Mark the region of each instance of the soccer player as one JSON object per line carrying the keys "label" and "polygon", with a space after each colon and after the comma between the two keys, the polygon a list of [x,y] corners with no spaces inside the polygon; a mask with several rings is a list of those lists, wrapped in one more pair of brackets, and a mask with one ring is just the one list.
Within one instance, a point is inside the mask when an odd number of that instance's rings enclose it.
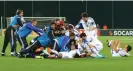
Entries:
{"label": "soccer player", "polygon": [[78,39],[79,35],[79,33],[75,28],[74,30],[74,26],[71,24],[69,24],[68,27],[68,29],[67,29],[65,34],[66,36],[70,36],[71,33],[74,33],[75,35],[75,39]]}
{"label": "soccer player", "polygon": [[122,48],[120,48],[120,41],[118,40],[107,40],[107,44],[110,49],[111,49],[112,57],[125,57],[130,56],[129,52],[133,49],[132,48],[130,45],[126,45]]}
{"label": "soccer player", "polygon": [[104,56],[98,53],[102,50],[102,48],[99,44],[94,42],[93,39],[89,38],[91,40],[86,39],[87,37],[85,33],[82,33],[80,36],[80,38],[78,42],[78,47],[79,53],[78,51],[79,56],[84,57],[86,54],[86,56],[90,56],[96,58],[103,58]]}
{"label": "soccer player", "polygon": [[101,48],[103,48],[103,45],[101,41],[99,39],[98,41],[97,35],[97,31],[96,24],[93,18],[87,16],[89,15],[86,13],[82,13],[82,18],[79,23],[76,27],[77,28],[78,28],[82,27],[84,30],[84,32],[87,36],[88,41],[90,37],[92,40],[93,38],[93,42],[100,45]]}
{"label": "soccer player", "polygon": [[15,34],[17,30],[19,27],[20,25],[22,28],[23,25],[21,21],[21,17],[23,16],[23,10],[18,10],[16,14],[12,19],[9,26],[6,30],[4,41],[4,45],[3,46],[1,55],[4,56],[5,56],[5,52],[6,48],[7,47],[9,42],[10,42],[11,46],[11,55],[13,56],[17,54],[16,51],[16,34]]}
{"label": "soccer player", "polygon": [[97,31],[96,24],[93,18],[87,16],[89,15],[86,13],[82,13],[81,17],[82,15],[82,18],[78,24],[77,26],[76,24],[76,29],[81,28],[83,28],[85,33],[88,35],[86,36],[90,36],[97,37]]}
{"label": "soccer player", "polygon": [[26,38],[33,30],[35,32],[39,35],[41,35],[41,33],[45,33],[43,31],[38,28],[34,27],[37,25],[37,21],[35,20],[31,20],[33,21],[29,22],[22,27],[21,28],[17,33],[19,37],[19,39],[21,42],[22,46],[22,50],[26,48],[27,46],[28,48],[28,44]]}
{"label": "soccer player", "polygon": [[[20,57],[21,57],[25,54],[30,53],[30,51],[33,51],[39,47],[44,47],[44,49],[48,47],[46,46],[49,46],[55,37],[53,34],[53,33],[52,29],[51,31],[46,32],[41,35],[42,36],[37,37],[35,41],[29,46],[25,49],[20,52]],[[55,23],[53,22],[49,25],[51,25],[51,28],[55,29]]]}

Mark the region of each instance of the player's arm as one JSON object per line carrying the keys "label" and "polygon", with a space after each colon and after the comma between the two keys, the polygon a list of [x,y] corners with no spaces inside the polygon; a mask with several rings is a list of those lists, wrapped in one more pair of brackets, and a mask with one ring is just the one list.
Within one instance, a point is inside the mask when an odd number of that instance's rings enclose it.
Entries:
{"label": "player's arm", "polygon": [[93,18],[89,18],[92,20],[92,25],[91,30],[93,30],[97,29],[96,26],[96,24]]}
{"label": "player's arm", "polygon": [[23,24],[20,17],[17,18],[18,25],[22,27],[23,25]]}
{"label": "player's arm", "polygon": [[77,25],[75,27],[77,30],[81,25],[82,27],[82,18]]}
{"label": "player's arm", "polygon": [[31,29],[37,33],[39,35],[41,34],[39,33],[44,33],[44,31],[39,29],[40,28],[35,28],[37,27],[30,25],[32,24],[27,24],[29,25],[25,26]]}

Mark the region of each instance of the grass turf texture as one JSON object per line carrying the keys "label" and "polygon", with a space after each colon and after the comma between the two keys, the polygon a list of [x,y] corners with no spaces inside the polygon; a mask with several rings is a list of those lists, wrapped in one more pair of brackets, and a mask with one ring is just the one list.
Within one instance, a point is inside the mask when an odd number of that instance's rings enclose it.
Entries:
{"label": "grass turf texture", "polygon": [[[125,44],[129,44],[133,46],[133,38],[129,36],[125,37],[121,36],[117,37],[119,36],[114,36],[104,37],[106,36],[102,37],[104,36],[98,38],[103,42],[104,46],[104,49],[100,52],[106,56],[106,58],[102,59],[85,58],[73,59],[31,59],[25,58],[19,59],[21,58],[11,57],[10,54],[10,49],[8,45],[7,49],[7,53],[6,51],[7,56],[5,57],[0,56],[0,71],[132,71],[133,67],[133,58],[132,53],[133,55],[133,50],[131,51],[131,55],[130,57],[114,58],[111,57],[110,49],[107,47],[106,42],[107,38],[109,40],[113,39],[122,41],[121,42],[121,45],[124,46]],[[3,44],[3,38],[5,38],[0,36],[0,45],[1,45],[0,49],[2,48]],[[32,39],[30,36],[28,39],[28,41]],[[18,45],[18,51],[20,48],[19,43]]]}

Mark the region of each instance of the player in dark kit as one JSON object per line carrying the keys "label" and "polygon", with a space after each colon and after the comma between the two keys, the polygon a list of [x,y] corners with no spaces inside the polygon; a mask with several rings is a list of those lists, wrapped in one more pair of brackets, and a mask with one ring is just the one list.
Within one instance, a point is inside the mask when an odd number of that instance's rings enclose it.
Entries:
{"label": "player in dark kit", "polygon": [[8,28],[6,29],[4,41],[4,45],[3,46],[1,55],[4,56],[5,56],[5,52],[6,48],[7,47],[9,42],[10,42],[11,46],[11,55],[14,56],[17,54],[16,51],[16,32],[18,29],[20,25],[22,28],[23,25],[21,19],[22,16],[23,18],[23,10],[17,10],[17,13],[16,14],[12,19]]}

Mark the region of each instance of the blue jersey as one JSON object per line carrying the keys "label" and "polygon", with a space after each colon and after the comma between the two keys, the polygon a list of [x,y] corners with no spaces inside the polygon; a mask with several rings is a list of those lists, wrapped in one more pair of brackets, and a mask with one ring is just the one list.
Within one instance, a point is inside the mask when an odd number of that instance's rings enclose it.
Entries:
{"label": "blue jersey", "polygon": [[14,28],[14,29],[18,31],[19,27],[20,25],[22,28],[23,24],[21,20],[21,18],[24,18],[19,16],[20,15],[15,15],[11,20],[9,27],[10,26],[15,27],[13,26],[19,25],[19,26]]}
{"label": "blue jersey", "polygon": [[64,51],[68,51],[68,47],[67,46],[70,40],[69,36],[63,36],[56,38],[58,46],[60,52]]}
{"label": "blue jersey", "polygon": [[33,31],[39,34],[40,33],[38,32],[43,33],[43,31],[39,29],[34,26],[33,26],[31,22],[29,22],[22,27],[20,29],[17,33],[20,37],[24,37],[25,38],[26,37]]}
{"label": "blue jersey", "polygon": [[18,20],[19,15],[16,15],[11,19],[10,26],[14,26],[18,24],[17,18]]}
{"label": "blue jersey", "polygon": [[46,46],[50,43],[50,40],[48,36],[48,32],[45,33],[37,38],[38,41],[40,42],[41,46],[45,47]]}

